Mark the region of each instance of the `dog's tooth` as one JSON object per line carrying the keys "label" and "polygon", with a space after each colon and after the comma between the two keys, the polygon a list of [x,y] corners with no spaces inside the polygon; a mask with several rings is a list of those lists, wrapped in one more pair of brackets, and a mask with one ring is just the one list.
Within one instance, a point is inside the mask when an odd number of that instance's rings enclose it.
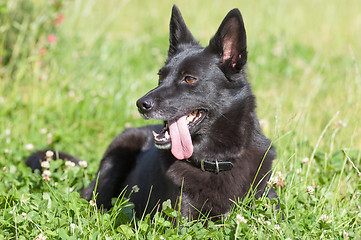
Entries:
{"label": "dog's tooth", "polygon": [[192,113],[188,115],[186,119],[187,123],[188,124],[193,121],[194,117],[194,116]]}
{"label": "dog's tooth", "polygon": [[170,137],[167,130],[164,135],[166,139],[170,139],[168,138]]}
{"label": "dog's tooth", "polygon": [[156,138],[160,135],[156,133],[157,132],[152,131],[153,136]]}

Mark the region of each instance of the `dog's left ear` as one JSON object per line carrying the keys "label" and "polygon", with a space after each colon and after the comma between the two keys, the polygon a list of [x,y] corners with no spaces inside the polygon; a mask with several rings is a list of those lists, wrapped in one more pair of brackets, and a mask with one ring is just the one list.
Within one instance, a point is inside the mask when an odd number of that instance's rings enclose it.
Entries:
{"label": "dog's left ear", "polygon": [[188,45],[199,45],[199,43],[193,36],[187,27],[180,12],[180,11],[176,5],[173,5],[171,18],[170,23],[170,32],[169,41],[170,45],[169,47],[168,56],[170,57],[176,53],[177,51],[181,50],[182,47]]}
{"label": "dog's left ear", "polygon": [[214,37],[210,41],[208,48],[212,51],[220,55],[221,59],[221,69],[227,69],[231,68],[234,70],[239,71],[243,67],[247,60],[247,52],[246,33],[242,17],[240,11],[237,9],[233,9],[226,15]]}

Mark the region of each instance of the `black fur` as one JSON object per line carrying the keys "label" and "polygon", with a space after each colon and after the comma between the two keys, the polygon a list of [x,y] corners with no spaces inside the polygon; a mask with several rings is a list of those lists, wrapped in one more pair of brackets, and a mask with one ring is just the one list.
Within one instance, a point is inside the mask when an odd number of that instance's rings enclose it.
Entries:
{"label": "black fur", "polygon": [[[227,213],[230,209],[231,200],[244,197],[250,189],[252,182],[257,198],[263,194],[271,169],[275,153],[270,142],[261,132],[255,110],[255,98],[248,83],[246,73],[247,51],[246,34],[241,14],[238,9],[231,10],[224,19],[208,46],[204,48],[194,38],[186,26],[178,8],[173,6],[170,24],[170,45],[167,60],[159,72],[159,85],[137,101],[137,105],[144,118],[152,118],[166,121],[176,119],[194,110],[201,109],[206,113],[206,117],[191,133],[194,150],[192,157],[188,160],[198,164],[201,160],[215,162],[232,161],[233,169],[217,173],[205,171],[184,160],[177,160],[169,150],[155,149],[152,131],[159,132],[163,127],[159,125],[128,129],[118,136],[110,145],[104,155],[98,171],[97,204],[107,208],[111,208],[111,198],[118,196],[124,187],[128,186],[128,192],[133,185],[139,185],[139,192],[131,194],[131,198],[139,215],[144,211],[149,212],[159,203],[168,199],[175,205],[182,193],[181,212],[185,216],[197,217],[200,212],[216,216]],[[97,178],[96,176],[91,184],[82,191],[82,196],[89,201],[92,197]],[[38,152],[26,162],[34,168],[36,162],[43,158],[44,153]],[[194,77],[195,81],[188,84],[184,79],[188,76]],[[276,194],[272,188],[267,196],[277,198]],[[151,188],[149,207],[145,208]],[[260,166],[259,174],[255,175]]]}

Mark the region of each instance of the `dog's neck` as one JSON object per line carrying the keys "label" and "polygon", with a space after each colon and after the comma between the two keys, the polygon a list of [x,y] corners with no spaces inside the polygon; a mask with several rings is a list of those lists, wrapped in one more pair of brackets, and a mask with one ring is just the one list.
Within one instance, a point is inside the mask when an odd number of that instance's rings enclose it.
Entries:
{"label": "dog's neck", "polygon": [[229,159],[226,161],[221,161],[215,160],[211,161],[205,160],[196,160],[192,158],[188,158],[190,159],[184,159],[186,162],[196,167],[201,169],[203,171],[211,172],[215,173],[219,173],[219,172],[231,170],[233,167],[233,160],[235,159]]}

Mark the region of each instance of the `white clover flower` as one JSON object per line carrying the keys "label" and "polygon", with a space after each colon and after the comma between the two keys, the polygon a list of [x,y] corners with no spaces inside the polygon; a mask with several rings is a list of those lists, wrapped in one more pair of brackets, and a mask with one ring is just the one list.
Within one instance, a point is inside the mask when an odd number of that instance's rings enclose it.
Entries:
{"label": "white clover flower", "polygon": [[271,186],[277,183],[278,182],[278,178],[276,176],[272,176],[274,177],[271,177],[267,183],[269,183],[267,184]]}
{"label": "white clover flower", "polygon": [[236,219],[237,217],[237,222],[240,223],[240,222],[247,223],[247,221],[242,215],[238,214],[237,213]]}
{"label": "white clover flower", "polygon": [[4,148],[4,153],[8,154],[9,152],[10,154],[10,150],[6,148],[5,150]]}
{"label": "white clover flower", "polygon": [[50,167],[50,163],[47,161],[42,161],[41,163],[41,167],[44,168],[49,169]]}
{"label": "white clover flower", "polygon": [[347,125],[347,124],[343,122],[341,120],[337,122],[336,125],[337,128],[346,127]]}
{"label": "white clover flower", "polygon": [[314,193],[314,188],[312,186],[308,186],[306,190],[309,195],[315,194]]}
{"label": "white clover flower", "polygon": [[24,211],[21,215],[22,215],[25,220],[27,216],[27,215]]}
{"label": "white clover flower", "polygon": [[11,130],[10,129],[6,129],[4,133],[6,135],[4,136],[9,136],[11,134]]}
{"label": "white clover flower", "polygon": [[268,220],[267,219],[264,223],[266,226],[270,226],[271,224],[272,223]]}
{"label": "white clover flower", "polygon": [[68,96],[71,98],[74,98],[75,96],[75,92],[71,90],[71,91],[68,92]]}
{"label": "white clover flower", "polygon": [[48,145],[52,143],[52,139],[53,137],[52,133],[48,133],[47,136],[47,143]]}
{"label": "white clover flower", "polygon": [[284,178],[283,174],[279,171],[277,171],[276,174],[276,176],[280,179],[284,180]]}
{"label": "white clover flower", "polygon": [[327,222],[330,222],[328,220],[328,216],[326,214],[322,214],[320,218],[320,220]]}
{"label": "white clover flower", "polygon": [[42,128],[40,131],[41,134],[45,135],[48,131],[46,128]]}
{"label": "white clover flower", "polygon": [[45,240],[48,238],[46,236],[41,233],[34,239],[37,240]]}
{"label": "white clover flower", "polygon": [[69,169],[75,166],[75,163],[71,161],[66,161],[65,164],[66,168]]}
{"label": "white clover flower", "polygon": [[49,150],[46,152],[46,158],[52,158],[54,156],[54,152]]}
{"label": "white clover flower", "polygon": [[26,144],[26,147],[25,145],[26,150],[30,151],[34,150],[34,145],[32,144]]}
{"label": "white clover flower", "polygon": [[92,207],[95,207],[96,205],[96,203],[92,200],[90,200],[89,203]]}
{"label": "white clover flower", "polygon": [[309,162],[309,158],[306,157],[302,159],[302,163],[304,164],[308,164]]}
{"label": "white clover flower", "polygon": [[77,228],[77,225],[73,223],[71,223],[70,226],[71,229],[73,229]]}
{"label": "white clover flower", "polygon": [[2,170],[3,170],[4,173],[7,173],[8,171],[8,169],[5,165]]}
{"label": "white clover flower", "polygon": [[285,178],[281,172],[279,171],[277,171],[275,175],[272,177],[270,179],[267,183],[269,186],[276,185],[276,187],[281,187],[282,189],[285,185],[284,181],[285,179]]}
{"label": "white clover flower", "polygon": [[50,177],[51,173],[49,170],[44,170],[42,176],[45,181],[50,181]]}
{"label": "white clover flower", "polygon": [[134,185],[132,188],[132,192],[133,192],[137,193],[139,190],[139,189],[138,185]]}
{"label": "white clover flower", "polygon": [[88,165],[86,161],[79,161],[79,166],[83,168],[86,168]]}
{"label": "white clover flower", "polygon": [[281,229],[280,226],[281,225],[275,224],[274,228],[277,230],[280,230]]}

